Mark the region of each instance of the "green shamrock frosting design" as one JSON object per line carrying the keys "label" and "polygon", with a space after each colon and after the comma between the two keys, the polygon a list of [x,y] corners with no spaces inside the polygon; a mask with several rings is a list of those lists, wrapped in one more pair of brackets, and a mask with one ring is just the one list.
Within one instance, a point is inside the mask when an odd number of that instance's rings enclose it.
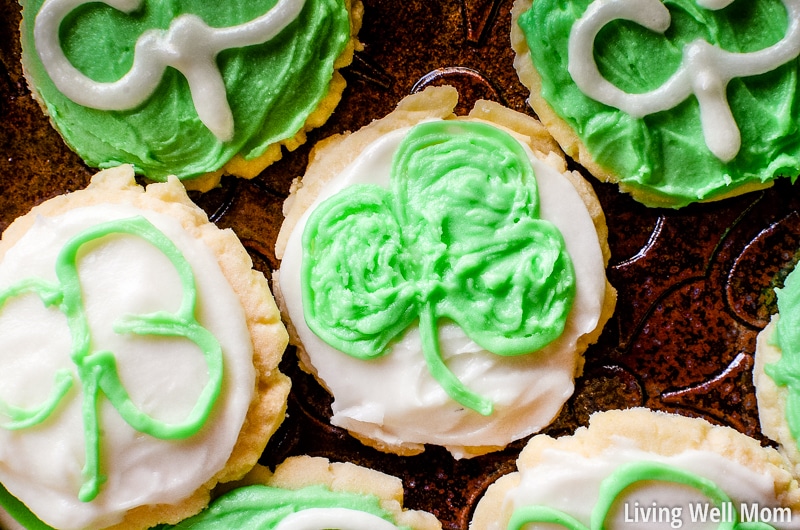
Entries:
{"label": "green shamrock frosting design", "polygon": [[[538,523],[556,524],[570,530],[602,530],[607,528],[607,520],[611,512],[620,507],[619,498],[637,484],[654,481],[684,486],[695,490],[716,507],[733,506],[733,502],[723,489],[709,479],[682,469],[657,462],[642,461],[623,464],[601,482],[597,503],[592,510],[590,523],[588,527],[572,516],[559,510],[546,506],[527,506],[514,510],[506,530],[523,530],[527,524]],[[732,508],[732,520],[720,520],[719,530],[774,530],[773,526],[761,521],[742,521],[739,512]]]}
{"label": "green shamrock frosting design", "polygon": [[469,390],[446,366],[440,351],[436,327],[440,319],[451,319],[478,345],[497,355],[512,356],[536,352],[562,334],[575,294],[575,274],[560,231],[550,222],[540,219],[536,179],[526,153],[512,136],[485,123],[447,121],[423,123],[411,129],[393,157],[390,190],[372,185],[353,185],[323,202],[310,215],[303,236],[301,287],[305,318],[311,330],[331,346],[351,356],[366,360],[382,356],[410,325],[418,321],[424,358],[431,373],[453,400],[484,415],[492,414],[493,403]]}
{"label": "green shamrock frosting design", "polygon": [[[271,0],[212,2],[201,0],[101,0],[24,0],[21,33],[26,76],[67,144],[93,167],[106,168],[128,163],[153,180],[164,180],[172,173],[184,180],[218,170],[237,153],[249,160],[261,156],[269,145],[293,138],[326,95],[333,76],[335,62],[350,40],[350,16],[343,0]],[[289,14],[279,25],[268,19],[275,7],[288,8]],[[68,89],[61,90],[56,81],[65,70]],[[150,97],[126,99],[152,87]],[[153,42],[163,41],[164,49],[157,52]],[[87,101],[81,104],[74,101],[84,95]],[[260,19],[262,27],[248,27]],[[201,108],[216,116],[209,118]]]}
{"label": "green shamrock frosting design", "polygon": [[[38,407],[22,408],[0,401],[0,415],[9,417],[8,421],[0,423],[0,428],[11,430],[24,430],[40,424],[58,412],[57,408],[67,394],[79,382],[82,395],[82,411],[85,435],[85,462],[83,471],[84,481],[79,493],[81,501],[89,502],[96,497],[103,482],[100,451],[101,426],[98,415],[99,396],[104,395],[125,421],[135,430],[159,439],[184,439],[198,432],[204,425],[221,391],[223,372],[222,348],[216,338],[195,319],[197,293],[192,268],[171,240],[142,216],[100,224],[83,231],[68,241],[59,253],[55,266],[57,281],[51,282],[38,278],[25,279],[0,291],[0,309],[13,298],[28,294],[36,294],[44,305],[58,308],[66,319],[72,340],[68,355],[75,367],[76,378],[72,370],[66,369],[57,372],[49,398]],[[115,235],[129,235],[141,238],[153,245],[169,259],[179,275],[183,290],[182,304],[175,313],[161,311],[149,314],[125,316],[116,323],[114,331],[120,334],[179,337],[195,343],[204,356],[208,372],[208,379],[193,408],[184,420],[178,423],[167,423],[156,419],[141,411],[131,399],[118,374],[114,352],[94,349],[88,318],[83,305],[82,291],[78,271],[78,252],[85,246],[101,238]]]}
{"label": "green shamrock frosting design", "polygon": [[[622,185],[646,196],[634,195],[647,204],[681,207],[693,202],[713,199],[739,188],[766,183],[781,175],[795,179],[800,171],[800,112],[797,104],[798,60],[796,54],[776,68],[761,75],[733,77],[724,93],[741,137],[741,149],[727,162],[714,155],[705,140],[698,98],[692,95],[664,111],[636,117],[586,96],[568,71],[570,32],[594,2],[590,0],[538,0],[517,19],[528,43],[533,63],[542,78],[541,96],[572,129],[587,148],[594,161],[618,177]],[[594,42],[594,59],[602,77],[627,94],[641,94],[661,88],[684,64],[686,47],[698,40],[728,52],[753,55],[797,34],[788,17],[789,4],[796,10],[796,2],[773,0],[724,0],[701,2],[694,0],[663,0],[669,12],[668,27],[662,34],[630,20],[616,19],[603,26]],[[709,131],[712,138],[724,131]]]}

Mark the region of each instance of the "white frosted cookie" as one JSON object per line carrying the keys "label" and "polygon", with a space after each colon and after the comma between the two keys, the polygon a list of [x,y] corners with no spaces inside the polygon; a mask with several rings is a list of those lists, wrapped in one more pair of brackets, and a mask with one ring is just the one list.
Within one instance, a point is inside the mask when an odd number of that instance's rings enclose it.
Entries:
{"label": "white frosted cookie", "polygon": [[794,124],[798,121],[796,80],[800,53],[800,8],[794,1],[598,0],[515,0],[512,15],[511,41],[516,54],[514,65],[521,81],[530,91],[530,105],[564,150],[600,180],[619,184],[620,189],[647,206],[680,208],[692,203],[718,200],[770,186],[777,177],[795,178],[800,170],[800,142]]}
{"label": "white frosted cookie", "polygon": [[317,145],[303,179],[296,182],[285,206],[285,220],[277,241],[276,255],[282,259],[276,293],[303,364],[334,397],[331,421],[373,447],[400,454],[420,453],[426,444],[443,446],[459,459],[496,450],[549,424],[574,391],[574,379],[582,370],[582,353],[598,336],[613,311],[617,295],[604,276],[608,257],[605,220],[594,190],[578,175],[568,171],[556,145],[537,121],[491,102],[479,101],[468,117],[453,114],[459,96],[453,87],[433,87],[402,100],[394,112],[352,134],[330,138]]}
{"label": "white frosted cookie", "polygon": [[333,462],[321,457],[299,456],[287,459],[273,471],[258,465],[241,481],[225,487],[226,491],[212,502],[205,511],[173,527],[177,529],[258,528],[288,530],[334,528],[361,530],[396,530],[403,527],[412,530],[441,530],[441,524],[431,513],[403,508],[403,486],[400,479],[377,471],[346,462]]}
{"label": "white frosted cookie", "polygon": [[199,511],[209,501],[209,490],[218,483],[239,479],[252,468],[284,416],[290,381],[277,370],[288,337],[264,276],[253,269],[249,256],[232,230],[219,230],[189,198],[177,178],[141,188],[128,165],[95,174],[89,188],[48,200],[18,219],[3,233],[0,250],[0,482],[10,495],[0,495],[0,501],[26,525],[30,516],[58,529],[107,528],[148,528],[158,523],[174,523]]}
{"label": "white frosted cookie", "polygon": [[518,471],[503,477],[490,487],[477,506],[470,525],[470,530],[509,530],[551,528],[550,522],[572,530],[594,528],[689,528],[693,529],[734,528],[739,523],[767,523],[757,528],[797,528],[800,523],[800,494],[787,462],[776,450],[763,447],[754,439],[727,427],[715,426],[699,418],[688,418],[640,408],[598,413],[592,416],[588,428],[580,428],[574,435],[555,439],[543,434],[533,437],[519,456]]}

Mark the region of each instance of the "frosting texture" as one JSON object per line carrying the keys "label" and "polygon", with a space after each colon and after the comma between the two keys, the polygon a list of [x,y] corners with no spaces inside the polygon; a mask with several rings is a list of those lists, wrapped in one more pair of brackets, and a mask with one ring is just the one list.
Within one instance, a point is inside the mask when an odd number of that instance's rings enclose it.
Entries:
{"label": "frosting texture", "polygon": [[255,2],[208,3],[199,1],[135,2],[128,1],[86,2],[78,0],[25,0],[23,4],[22,37],[26,75],[62,137],[89,165],[104,168],[129,163],[152,179],[163,180],[171,173],[185,179],[215,171],[238,153],[248,160],[260,156],[269,145],[293,138],[326,94],[334,72],[334,63],[350,39],[349,15],[343,0],[262,0]]}
{"label": "frosting texture", "polygon": [[[701,3],[690,0],[670,0],[657,7],[651,1],[627,10],[632,4],[624,1],[538,0],[518,20],[528,43],[534,65],[542,79],[542,97],[578,136],[596,163],[612,173],[645,204],[679,206],[728,194],[743,186],[766,183],[779,176],[796,177],[800,166],[800,146],[797,133],[796,92],[798,63],[796,6],[794,1],[765,0]],[[648,9],[659,15],[644,17]]]}
{"label": "frosting texture", "polygon": [[253,485],[239,488],[215,500],[205,511],[170,528],[200,530],[208,530],[238,528],[257,528],[265,530],[305,530],[335,528],[342,530],[412,530],[407,527],[395,525],[391,513],[383,509],[377,497],[345,492],[334,492],[322,486],[311,486],[297,490],[289,490],[259,485]]}

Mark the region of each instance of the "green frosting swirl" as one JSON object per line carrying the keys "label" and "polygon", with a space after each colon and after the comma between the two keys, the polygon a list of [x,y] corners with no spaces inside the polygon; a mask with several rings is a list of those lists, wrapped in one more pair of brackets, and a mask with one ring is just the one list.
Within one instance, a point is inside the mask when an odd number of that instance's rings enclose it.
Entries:
{"label": "green frosting swirl", "polygon": [[[96,497],[105,479],[101,470],[101,429],[98,406],[101,394],[105,396],[125,421],[139,432],[161,439],[185,439],[197,433],[205,424],[221,392],[223,373],[223,358],[220,344],[215,337],[195,319],[197,293],[193,271],[183,255],[170,239],[142,216],[100,224],[83,231],[68,241],[58,255],[55,266],[57,281],[51,282],[37,278],[25,279],[0,291],[0,308],[14,298],[29,294],[37,295],[45,306],[55,306],[65,316],[72,340],[70,358],[74,364],[82,395],[82,412],[85,436],[85,464],[82,472],[84,480],[78,496],[83,502],[90,502]],[[78,270],[80,250],[98,239],[122,234],[139,237],[153,245],[169,259],[179,276],[183,291],[181,306],[175,313],[162,311],[144,315],[128,315],[115,322],[115,333],[144,336],[148,335],[183,338],[197,345],[206,362],[208,373],[208,380],[198,396],[195,406],[180,423],[166,423],[150,416],[138,408],[130,397],[119,376],[114,352],[94,349],[88,317],[86,313]],[[72,370],[57,370],[50,397],[36,408],[20,408],[0,400],[0,414],[9,418],[0,427],[9,430],[22,430],[34,427],[49,419],[75,383]],[[0,495],[0,504],[5,505],[9,498]]]}
{"label": "green frosting swirl", "polygon": [[[534,64],[542,79],[542,96],[554,110],[575,132],[596,162],[612,172],[646,204],[680,207],[693,202],[713,199],[743,186],[767,182],[779,176],[797,177],[800,166],[800,111],[796,98],[799,61],[794,60],[766,75],[733,79],[728,86],[728,100],[741,133],[742,146],[737,156],[729,163],[723,163],[708,150],[703,137],[697,100],[693,95],[675,108],[638,119],[589,98],[578,88],[567,70],[569,33],[575,21],[581,17],[592,0],[536,0],[531,9],[519,16],[519,25],[525,35]],[[703,9],[693,0],[665,0],[672,18],[671,27],[662,36],[630,21],[617,20],[607,25],[595,40],[595,59],[602,76],[627,93],[642,93],[657,88],[674,73],[681,61],[684,46],[699,38],[729,51],[746,53],[761,50],[778,42],[785,36],[788,24],[786,10],[780,0],[740,0],[719,11]]]}
{"label": "green frosting swirl", "polygon": [[[254,485],[236,489],[212,502],[203,512],[174,526],[157,527],[161,530],[169,528],[192,530],[226,530],[234,528],[257,528],[263,530],[274,529],[288,515],[310,509],[321,508],[344,508],[371,514],[396,524],[391,513],[383,509],[379,497],[346,492],[335,492],[322,486],[312,486],[297,490],[289,490],[259,485]],[[400,526],[400,530],[412,530],[408,527]]]}
{"label": "green frosting swirl", "polygon": [[601,482],[597,504],[592,508],[590,524],[588,527],[572,516],[559,510],[544,505],[527,506],[516,509],[513,513],[506,530],[522,530],[529,523],[544,523],[555,524],[570,530],[603,530],[607,528],[607,521],[610,514],[621,506],[619,500],[624,493],[630,493],[637,483],[663,482],[687,487],[696,491],[718,508],[727,505],[731,506],[733,520],[720,521],[719,530],[775,530],[771,525],[760,521],[741,521],[739,513],[734,509],[732,501],[725,491],[712,481],[704,477],[676,467],[656,462],[641,461],[622,465]]}
{"label": "green frosting swirl", "polygon": [[795,270],[787,276],[782,289],[776,289],[779,318],[772,339],[781,351],[781,358],[774,364],[765,366],[765,373],[772,378],[776,385],[787,388],[785,408],[785,417],[793,437],[800,449],[800,272]]}
{"label": "green frosting swirl", "polygon": [[[175,69],[167,68],[155,94],[137,108],[126,111],[102,111],[78,105],[59,92],[47,74],[36,52],[33,34],[34,20],[44,0],[22,0],[23,10],[22,36],[26,73],[57,129],[71,148],[93,167],[106,168],[126,163],[134,164],[136,171],[156,180],[163,180],[170,174],[187,179],[217,170],[238,153],[246,159],[257,158],[269,145],[294,137],[326,94],[334,71],[334,63],[350,39],[349,14],[342,0],[307,0],[301,14],[280,34],[265,44],[223,51],[217,58],[234,119],[234,137],[228,142],[220,142],[199,119],[185,77]],[[72,12],[61,26],[61,43],[67,57],[77,69],[95,81],[106,82],[116,81],[131,69],[136,41],[147,29],[166,29],[174,18],[183,13],[198,14],[209,26],[223,28],[248,22],[272,9],[277,0],[210,2],[202,0],[167,0],[157,2],[147,1],[142,9],[129,15],[99,2],[86,3]]]}
{"label": "green frosting swirl", "polygon": [[406,135],[393,159],[390,191],[373,185],[350,186],[321,204],[310,215],[303,236],[301,284],[304,313],[310,329],[332,347],[365,361],[386,354],[391,345],[413,322],[418,321],[424,357],[431,373],[452,399],[487,416],[492,412],[492,402],[470,391],[449,371],[440,354],[437,325],[441,318],[456,322],[472,340],[494,354],[509,356],[536,352],[562,334],[575,294],[575,275],[560,231],[550,222],[540,219],[536,179],[526,153],[514,138],[494,127],[482,123],[438,121],[417,125]]}

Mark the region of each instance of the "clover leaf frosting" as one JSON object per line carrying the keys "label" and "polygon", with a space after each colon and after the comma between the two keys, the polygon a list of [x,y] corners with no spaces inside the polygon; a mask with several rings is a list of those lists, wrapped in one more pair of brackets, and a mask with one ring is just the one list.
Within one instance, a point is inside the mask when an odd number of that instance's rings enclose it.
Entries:
{"label": "clover leaf frosting", "polygon": [[310,215],[304,232],[301,283],[305,318],[311,330],[335,349],[367,361],[389,353],[392,342],[417,321],[422,341],[422,352],[430,372],[453,400],[482,414],[492,414],[493,403],[469,390],[446,366],[439,347],[437,325],[444,318],[455,322],[480,346],[496,355],[511,356],[536,352],[561,335],[575,295],[575,274],[560,231],[551,223],[540,218],[536,179],[527,155],[517,141],[507,133],[482,122],[426,122],[411,129],[393,157],[390,190],[373,185],[352,185],[323,202]]}

